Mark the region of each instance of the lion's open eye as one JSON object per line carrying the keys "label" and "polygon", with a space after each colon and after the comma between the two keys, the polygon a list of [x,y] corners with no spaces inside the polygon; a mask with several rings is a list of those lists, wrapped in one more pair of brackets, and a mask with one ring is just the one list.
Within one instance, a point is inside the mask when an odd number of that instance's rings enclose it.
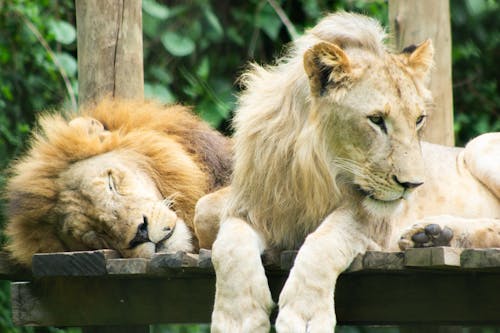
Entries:
{"label": "lion's open eye", "polygon": [[371,115],[373,116],[368,116],[368,120],[373,124],[379,127],[385,133],[387,133],[387,128],[383,116],[379,115]]}
{"label": "lion's open eye", "polygon": [[421,126],[424,122],[426,117],[427,117],[426,115],[422,115],[418,117],[416,121],[416,123],[417,127]]}

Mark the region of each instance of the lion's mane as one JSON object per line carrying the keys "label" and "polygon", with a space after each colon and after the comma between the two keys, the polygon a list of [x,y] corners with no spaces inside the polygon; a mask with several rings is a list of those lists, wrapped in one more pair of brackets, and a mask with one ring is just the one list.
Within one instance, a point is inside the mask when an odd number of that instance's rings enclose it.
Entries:
{"label": "lion's mane", "polygon": [[[151,176],[163,197],[174,199],[173,208],[191,229],[195,203],[203,195],[223,185],[228,181],[231,168],[230,153],[230,143],[191,114],[187,108],[179,105],[166,107],[154,102],[140,102],[105,99],[96,106],[85,109],[77,113],[46,113],[41,116],[33,133],[28,149],[23,156],[13,163],[10,170],[10,177],[5,189],[8,221],[5,234],[11,239],[6,248],[21,262],[30,262],[32,253],[37,253],[42,243],[46,245],[53,241],[53,248],[45,248],[43,252],[61,251],[62,247],[57,237],[57,217],[53,210],[57,202],[59,192],[58,177],[73,163],[101,154],[122,149],[135,152],[144,158],[143,165],[147,174]],[[69,121],[78,117],[91,117],[102,123],[109,134],[104,141],[85,132],[85,129],[70,126]]]}
{"label": "lion's mane", "polygon": [[[327,138],[332,137],[327,119],[310,119],[310,86],[303,62],[303,54],[314,45],[325,41],[347,48],[360,48],[382,57],[389,48],[383,43],[387,35],[376,20],[359,16],[354,21],[349,13],[337,14],[332,20],[327,17],[292,44],[288,53],[273,66],[263,67],[255,64],[242,76],[241,81],[245,89],[239,99],[239,109],[234,120],[235,133],[234,164],[231,199],[225,214],[231,216],[239,216],[256,226],[273,245],[282,248],[298,248],[307,234],[313,231],[329,212],[333,211],[338,203],[339,193],[337,183],[338,169],[331,163],[332,159]],[[291,218],[295,223],[288,223]]]}

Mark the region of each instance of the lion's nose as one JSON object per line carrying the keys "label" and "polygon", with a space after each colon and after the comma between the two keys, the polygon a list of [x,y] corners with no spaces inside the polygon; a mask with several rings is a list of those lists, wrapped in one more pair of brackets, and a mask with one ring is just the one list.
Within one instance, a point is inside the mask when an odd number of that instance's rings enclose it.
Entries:
{"label": "lion's nose", "polygon": [[413,189],[422,185],[424,183],[421,181],[402,181],[397,178],[395,175],[392,177],[395,182],[406,190],[407,189]]}
{"label": "lion's nose", "polygon": [[147,216],[143,215],[143,223],[142,223],[138,226],[137,231],[135,236],[129,244],[130,248],[133,248],[143,243],[148,242],[150,241],[148,231],[148,220]]}

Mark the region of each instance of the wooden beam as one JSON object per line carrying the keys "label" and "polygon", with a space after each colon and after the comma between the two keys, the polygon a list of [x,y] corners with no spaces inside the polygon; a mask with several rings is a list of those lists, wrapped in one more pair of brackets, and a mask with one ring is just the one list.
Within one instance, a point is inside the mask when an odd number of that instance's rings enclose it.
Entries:
{"label": "wooden beam", "polygon": [[[206,323],[210,321],[215,289],[215,276],[206,275],[170,278],[166,277],[131,278],[127,277],[45,278],[30,282],[14,282],[11,287],[13,319],[16,325],[52,326],[111,325],[140,325],[166,323]],[[416,273],[386,273],[366,272],[342,274],[337,282],[335,298],[336,311],[339,324],[354,324],[358,325],[451,324],[455,325],[500,324],[498,313],[500,298],[491,290],[500,290],[500,274],[473,272],[438,272],[423,271]],[[286,278],[286,274],[279,275],[268,271],[268,279],[275,301]]]}
{"label": "wooden beam", "polygon": [[432,39],[435,50],[435,66],[431,76],[430,88],[433,94],[435,107],[430,116],[424,132],[424,140],[434,143],[452,146],[454,145],[453,116],[451,45],[451,37],[449,0],[389,0],[389,18],[391,29],[395,37],[396,47],[400,50],[409,45],[421,43],[428,38]]}
{"label": "wooden beam", "polygon": [[[209,322],[215,291],[215,275],[211,264],[209,251],[203,251],[198,255],[182,253],[158,254],[152,260],[138,259],[115,259],[112,252],[95,251],[68,254],[62,261],[60,253],[38,256],[52,269],[41,274],[34,270],[35,280],[27,282],[15,282],[11,284],[13,320],[16,325],[48,326],[83,326],[144,325],[162,323],[178,323]],[[348,271],[340,276],[336,286],[335,302],[339,324],[382,325],[386,324],[399,325],[419,324],[434,325],[459,325],[500,324],[497,310],[500,306],[500,298],[490,291],[500,289],[500,259],[499,250],[492,249],[484,250],[467,249],[460,254],[460,250],[448,248],[424,248],[403,252],[385,252],[370,251],[356,259]],[[273,298],[277,300],[297,252],[287,251],[281,257],[281,266],[265,269]],[[74,272],[81,272],[82,276],[76,276]]]}
{"label": "wooden beam", "polygon": [[57,276],[101,276],[107,274],[106,261],[109,259],[119,258],[119,254],[115,251],[111,250],[100,250],[96,251],[67,252],[55,253],[41,253],[33,255],[32,269],[34,277]]}
{"label": "wooden beam", "polygon": [[408,249],[405,253],[405,265],[409,267],[430,268],[434,269],[439,268],[459,268],[461,264],[461,257],[462,249],[447,247],[432,247],[426,248]]}
{"label": "wooden beam", "polygon": [[105,96],[109,96],[130,99],[142,99],[144,95],[142,25],[142,9],[140,0],[129,1],[121,0],[76,0],[77,45],[79,95],[79,102],[80,106],[98,101]]}

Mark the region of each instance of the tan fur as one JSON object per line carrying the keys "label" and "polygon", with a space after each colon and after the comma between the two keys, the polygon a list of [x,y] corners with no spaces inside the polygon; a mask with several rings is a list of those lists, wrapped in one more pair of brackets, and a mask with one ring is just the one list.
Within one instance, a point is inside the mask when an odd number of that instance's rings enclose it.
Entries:
{"label": "tan fur", "polygon": [[7,247],[16,261],[29,266],[33,253],[92,249],[106,247],[114,248],[126,256],[150,256],[155,250],[154,244],[130,249],[129,245],[145,215],[148,219],[149,236],[152,243],[156,243],[166,236],[166,228],[175,228],[176,222],[183,221],[192,229],[195,202],[203,195],[227,183],[230,172],[230,145],[228,141],[192,115],[187,108],[180,106],[165,107],[153,102],[114,101],[107,98],[94,107],[66,117],[60,113],[45,114],[40,117],[38,126],[33,134],[28,151],[18,160],[13,163],[6,190],[8,223],[5,234],[11,239]]}
{"label": "tan fur", "polygon": [[[217,288],[212,323],[212,332],[266,332],[269,327],[267,317],[271,302],[267,286],[258,283],[266,276],[260,267],[240,276],[246,265],[258,261],[257,253],[266,250],[300,249],[293,268],[280,296],[276,328],[278,332],[333,332],[334,318],[333,294],[336,278],[358,254],[370,249],[396,250],[404,228],[427,216],[449,214],[466,218],[482,230],[489,223],[499,223],[500,201],[494,194],[500,187],[500,183],[488,183],[500,167],[500,151],[491,138],[480,139],[481,145],[492,148],[492,161],[480,163],[482,167],[472,167],[463,150],[421,143],[419,137],[431,103],[430,94],[425,85],[432,63],[433,45],[427,41],[402,53],[394,52],[384,44],[385,34],[377,21],[356,14],[338,13],[326,17],[294,43],[289,54],[272,67],[253,66],[242,78],[246,88],[240,97],[235,117],[235,163],[231,189],[226,196],[227,204],[222,214],[221,228],[213,247],[213,260],[217,275]],[[452,218],[442,219],[460,234],[462,224]],[[470,242],[478,238],[467,232]],[[252,226],[251,231],[242,227],[243,223]],[[500,246],[500,235],[493,240]],[[488,238],[487,245],[496,243]]]}

